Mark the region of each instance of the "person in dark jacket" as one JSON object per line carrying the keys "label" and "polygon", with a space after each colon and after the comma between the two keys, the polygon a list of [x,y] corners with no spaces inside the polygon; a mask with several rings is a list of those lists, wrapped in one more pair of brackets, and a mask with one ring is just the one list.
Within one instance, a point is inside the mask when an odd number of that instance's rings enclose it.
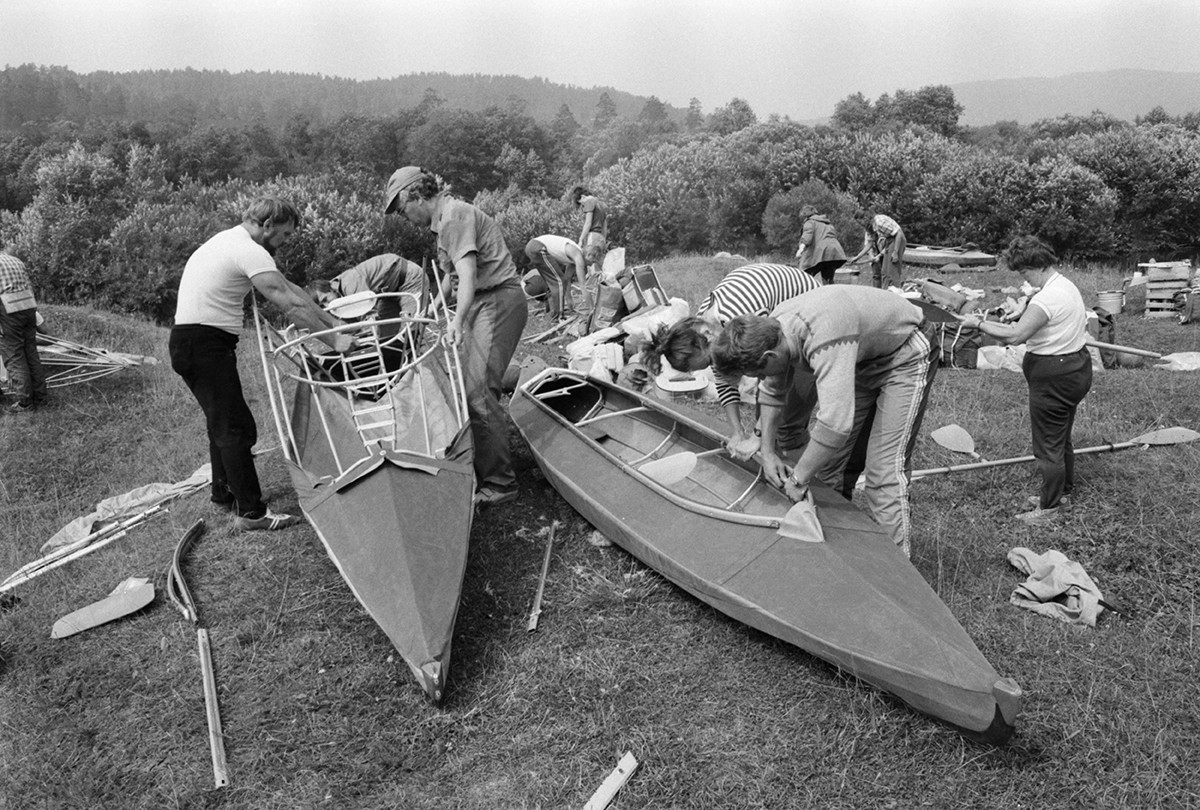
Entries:
{"label": "person in dark jacket", "polygon": [[837,237],[835,229],[826,216],[818,213],[814,206],[806,205],[801,210],[802,232],[796,256],[800,263],[800,268],[814,276],[820,275],[825,284],[833,283],[835,271],[847,262],[845,253]]}

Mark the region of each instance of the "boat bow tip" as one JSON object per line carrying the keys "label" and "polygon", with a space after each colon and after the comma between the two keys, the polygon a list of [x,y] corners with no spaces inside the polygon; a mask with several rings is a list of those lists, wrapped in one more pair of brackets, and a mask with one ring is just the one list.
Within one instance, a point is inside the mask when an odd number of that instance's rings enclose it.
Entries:
{"label": "boat bow tip", "polygon": [[1023,698],[1023,693],[1019,685],[1012,678],[1000,678],[993,686],[992,692],[997,704],[998,711],[1009,726],[1014,726],[1018,715],[1020,711]]}
{"label": "boat bow tip", "polygon": [[440,703],[443,697],[445,682],[445,669],[440,662],[433,661],[425,664],[419,668],[411,667],[415,676],[428,696],[436,703]]}

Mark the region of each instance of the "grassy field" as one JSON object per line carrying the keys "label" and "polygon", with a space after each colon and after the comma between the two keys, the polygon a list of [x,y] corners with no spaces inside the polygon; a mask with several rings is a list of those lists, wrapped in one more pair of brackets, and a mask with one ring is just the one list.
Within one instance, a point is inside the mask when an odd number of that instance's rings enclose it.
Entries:
{"label": "grassy field", "polygon": [[[1000,672],[1019,681],[1027,696],[1015,738],[1004,748],[982,747],[800,651],[731,621],[667,583],[618,548],[592,545],[589,528],[548,485],[513,431],[521,498],[479,516],[474,529],[447,696],[441,707],[429,704],[382,633],[360,608],[307,524],[276,533],[237,534],[203,495],[190,496],[113,546],[22,586],[0,613],[0,808],[580,808],[627,750],[642,762],[612,808],[1200,807],[1200,702],[1196,701],[1200,447],[1191,445],[1088,456],[1077,462],[1077,504],[1059,530],[1029,529],[1010,519],[1037,485],[1030,465],[933,477],[914,483],[913,561]],[[48,308],[49,326],[65,337],[159,358],[161,363],[56,392],[54,408],[0,420],[0,574],[33,560],[44,540],[99,500],[150,482],[182,480],[208,459],[200,412],[165,360],[165,329],[84,309]],[[985,458],[1029,453],[1026,387],[1019,373],[944,369],[938,378],[915,461],[919,468],[965,461],[927,439],[929,430],[952,422],[967,428]],[[1074,431],[1077,446],[1124,440],[1157,426],[1200,427],[1200,376],[1141,368],[1099,373]],[[1095,630],[1068,626],[1009,605],[1008,594],[1023,578],[1005,559],[1012,546],[1059,550],[1083,564],[1122,615],[1106,613]],[[188,564],[188,578],[212,643],[232,785],[214,791],[194,633],[160,592],[173,547],[197,517],[209,523]],[[134,616],[61,641],[48,637],[55,619],[103,596],[129,575],[152,577],[161,594]],[[1200,349],[1200,328],[1126,315],[1118,320],[1118,342],[1164,352]],[[656,264],[669,292],[694,302],[736,262],[681,257]],[[560,520],[538,632],[524,630],[545,547],[539,530]],[[260,470],[275,509],[295,509],[296,501],[277,451],[260,456]],[[259,418],[262,448],[277,445],[249,345],[243,345],[243,375]],[[1088,299],[1120,282],[1115,269],[1073,273]],[[999,272],[946,277],[990,292],[1018,281]]]}

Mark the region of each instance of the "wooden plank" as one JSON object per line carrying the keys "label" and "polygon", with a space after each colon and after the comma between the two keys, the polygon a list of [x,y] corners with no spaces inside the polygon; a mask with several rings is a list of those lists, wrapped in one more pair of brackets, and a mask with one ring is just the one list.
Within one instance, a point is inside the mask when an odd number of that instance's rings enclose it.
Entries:
{"label": "wooden plank", "polygon": [[619,762],[617,766],[596,791],[585,805],[583,810],[605,810],[621,787],[629,780],[639,763],[631,752],[626,752]]}
{"label": "wooden plank", "polygon": [[1191,267],[1183,266],[1184,267],[1166,268],[1150,268],[1147,272],[1147,276],[1151,282],[1156,281],[1181,279],[1185,281],[1189,279],[1191,274]]}

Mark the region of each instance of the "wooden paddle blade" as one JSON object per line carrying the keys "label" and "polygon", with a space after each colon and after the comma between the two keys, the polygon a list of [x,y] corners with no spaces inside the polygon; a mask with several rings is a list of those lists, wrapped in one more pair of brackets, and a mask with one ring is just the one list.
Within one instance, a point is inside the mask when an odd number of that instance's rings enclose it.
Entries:
{"label": "wooden paddle blade", "polygon": [[645,463],[638,470],[652,480],[662,485],[671,485],[684,479],[695,469],[698,459],[697,454],[689,451],[685,451]]}
{"label": "wooden paddle blade", "polygon": [[1170,445],[1188,443],[1200,438],[1200,433],[1184,427],[1176,426],[1155,430],[1129,440],[1131,444],[1146,445]]}
{"label": "wooden paddle blade", "polygon": [[154,600],[155,588],[147,578],[128,578],[117,586],[108,597],[64,616],[53,625],[51,638],[64,638],[125,616],[143,608]]}
{"label": "wooden paddle blade", "polygon": [[971,435],[963,428],[956,424],[950,424],[932,431],[930,435],[938,444],[952,451],[971,455],[975,455],[975,444]]}

